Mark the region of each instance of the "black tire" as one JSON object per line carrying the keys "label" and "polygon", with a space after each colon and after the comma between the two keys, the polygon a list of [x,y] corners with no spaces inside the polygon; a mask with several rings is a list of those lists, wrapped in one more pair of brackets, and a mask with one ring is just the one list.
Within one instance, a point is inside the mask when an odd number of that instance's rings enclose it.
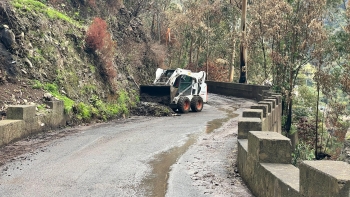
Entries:
{"label": "black tire", "polygon": [[190,102],[189,98],[185,97],[180,97],[177,104],[177,109],[178,109],[180,113],[188,113],[190,109]]}
{"label": "black tire", "polygon": [[198,96],[193,96],[192,100],[191,101],[191,110],[194,112],[201,112],[203,108],[203,101],[202,97]]}
{"label": "black tire", "polygon": [[173,111],[174,112],[176,113],[177,112],[177,108],[171,108]]}

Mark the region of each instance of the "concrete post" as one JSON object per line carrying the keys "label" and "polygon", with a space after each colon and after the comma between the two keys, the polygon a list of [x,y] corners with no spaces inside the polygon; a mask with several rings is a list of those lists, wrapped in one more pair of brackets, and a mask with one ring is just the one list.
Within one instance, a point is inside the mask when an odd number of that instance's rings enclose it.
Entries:
{"label": "concrete post", "polygon": [[276,98],[274,98],[268,97],[270,98],[263,100],[265,101],[269,101],[273,102],[272,118],[273,116],[272,126],[271,130],[275,131],[273,132],[278,132],[277,122],[278,110],[277,112],[278,108],[278,104]]}
{"label": "concrete post", "polygon": [[268,105],[268,113],[266,117],[267,121],[266,119],[267,125],[266,130],[272,130],[272,118],[273,120],[272,115],[273,106],[272,102],[268,101],[261,101],[257,103],[259,104],[263,104]]}
{"label": "concrete post", "polygon": [[242,117],[253,118],[261,118],[259,119],[263,120],[263,110],[261,109],[245,109],[243,112]]}
{"label": "concrete post", "polygon": [[248,155],[258,162],[263,163],[274,163],[291,164],[291,152],[292,152],[290,139],[282,135],[275,132],[257,131],[259,132],[253,131],[248,132]]}
{"label": "concrete post", "polygon": [[253,130],[256,131],[261,131],[262,129],[262,120],[259,118],[240,118],[238,122],[238,139],[247,139],[248,137],[248,132]]}
{"label": "concrete post", "polygon": [[277,124],[278,129],[278,133],[282,133],[282,121],[281,123],[282,119],[282,96],[279,94],[272,94],[272,98],[273,97],[277,98],[278,104],[278,109],[276,109],[277,115],[278,113],[277,117],[277,121],[278,125]]}
{"label": "concrete post", "polygon": [[268,128],[268,120],[269,122],[268,115],[268,105],[266,104],[259,104],[257,105],[251,106],[251,109],[262,109],[263,111],[262,127],[262,131],[266,131],[270,130]]}
{"label": "concrete post", "polygon": [[12,105],[14,106],[9,106],[7,112],[7,119],[12,120],[25,120],[25,121],[33,119],[34,115],[35,117],[36,110],[36,106],[34,105]]}
{"label": "concrete post", "polygon": [[350,197],[350,165],[344,162],[338,161],[332,161],[322,160],[320,161],[305,161],[301,163],[299,167],[300,171],[300,192],[301,196],[314,196]]}

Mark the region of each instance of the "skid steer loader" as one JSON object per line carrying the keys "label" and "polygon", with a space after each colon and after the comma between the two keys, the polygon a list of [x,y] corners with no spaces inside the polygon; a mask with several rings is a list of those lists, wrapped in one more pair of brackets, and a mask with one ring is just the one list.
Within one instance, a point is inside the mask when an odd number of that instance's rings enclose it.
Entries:
{"label": "skid steer loader", "polygon": [[199,112],[202,111],[204,102],[207,102],[207,86],[205,82],[206,74],[203,70],[197,73],[187,70],[178,68],[174,70],[166,70],[158,68],[156,72],[156,77],[152,85],[140,85],[140,101],[149,102],[154,102],[162,104],[167,105],[175,111],[177,110],[181,113],[187,113],[190,109],[195,112]]}

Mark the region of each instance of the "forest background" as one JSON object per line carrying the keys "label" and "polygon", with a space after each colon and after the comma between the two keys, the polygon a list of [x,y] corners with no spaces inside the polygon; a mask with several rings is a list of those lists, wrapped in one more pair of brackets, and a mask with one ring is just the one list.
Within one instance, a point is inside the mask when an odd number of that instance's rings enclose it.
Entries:
{"label": "forest background", "polygon": [[[290,136],[297,132],[299,137],[299,143],[294,154],[294,165],[302,159],[308,159],[339,158],[349,125],[349,114],[350,110],[349,99],[350,89],[349,42],[349,31],[350,3],[345,0],[278,0],[248,0],[245,36],[242,32],[242,1],[236,0],[225,1],[221,0],[201,0],[173,1],[169,0],[153,1],[144,1],[125,1],[125,5],[133,10],[133,14],[139,15],[143,18],[153,40],[166,47],[162,58],[164,67],[176,68],[177,67],[186,68],[196,71],[202,70],[207,71],[209,80],[228,82],[238,82],[240,77],[241,46],[247,47],[247,79],[249,84],[271,85],[273,90],[283,95],[283,129],[285,134]],[[142,5],[145,9],[140,11],[138,6]],[[229,73],[234,73],[232,78]]]}

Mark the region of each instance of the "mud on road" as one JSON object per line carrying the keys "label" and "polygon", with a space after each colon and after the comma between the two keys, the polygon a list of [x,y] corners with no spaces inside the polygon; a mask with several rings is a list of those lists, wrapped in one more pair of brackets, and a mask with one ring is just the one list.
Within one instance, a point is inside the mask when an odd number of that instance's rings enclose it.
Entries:
{"label": "mud on road", "polygon": [[[237,136],[238,118],[242,115],[242,111],[246,108],[250,108],[254,101],[249,101],[236,98],[211,95],[209,105],[215,106],[220,110],[226,112],[226,117],[210,121],[207,126],[206,133],[199,136],[197,142],[178,160],[176,164],[172,166],[172,171],[170,175],[168,191],[166,196],[172,197],[177,196],[209,196],[232,197],[248,197],[253,196],[243,182],[236,167],[237,151]],[[187,180],[181,177],[190,177],[190,180]],[[195,190],[187,188],[195,188]]]}
{"label": "mud on road", "polygon": [[[171,197],[182,196],[189,196],[193,197],[198,196],[253,196],[244,184],[236,168],[237,148],[237,135],[238,117],[241,116],[243,110],[255,102],[231,97],[226,97],[215,95],[210,95],[210,101],[201,115],[206,114],[205,110],[214,110],[219,111],[225,115],[207,122],[204,132],[192,132],[181,145],[170,148],[166,151],[162,151],[152,157],[147,164],[151,169],[141,182],[132,182],[125,180],[133,186],[129,186],[115,186],[119,190],[125,190],[125,192],[118,192],[134,196],[167,196]],[[31,161],[34,157],[47,151],[50,152],[50,147],[53,147],[57,141],[68,141],[72,135],[78,137],[88,130],[104,130],[105,127],[122,127],[127,124],[137,124],[144,122],[143,128],[150,127],[145,123],[149,122],[147,117],[132,118],[117,120],[109,123],[105,123],[88,126],[84,126],[42,133],[27,138],[0,149],[0,169],[3,171],[0,175],[0,187],[1,185],[1,176],[11,175],[11,172],[4,172],[8,170],[14,172],[16,169],[1,168],[1,165],[23,161]],[[175,136],[177,135],[169,129],[168,133]],[[131,134],[119,134],[122,136],[126,135],[130,137]],[[183,117],[191,118],[191,114]],[[160,118],[154,122],[162,122]]]}

